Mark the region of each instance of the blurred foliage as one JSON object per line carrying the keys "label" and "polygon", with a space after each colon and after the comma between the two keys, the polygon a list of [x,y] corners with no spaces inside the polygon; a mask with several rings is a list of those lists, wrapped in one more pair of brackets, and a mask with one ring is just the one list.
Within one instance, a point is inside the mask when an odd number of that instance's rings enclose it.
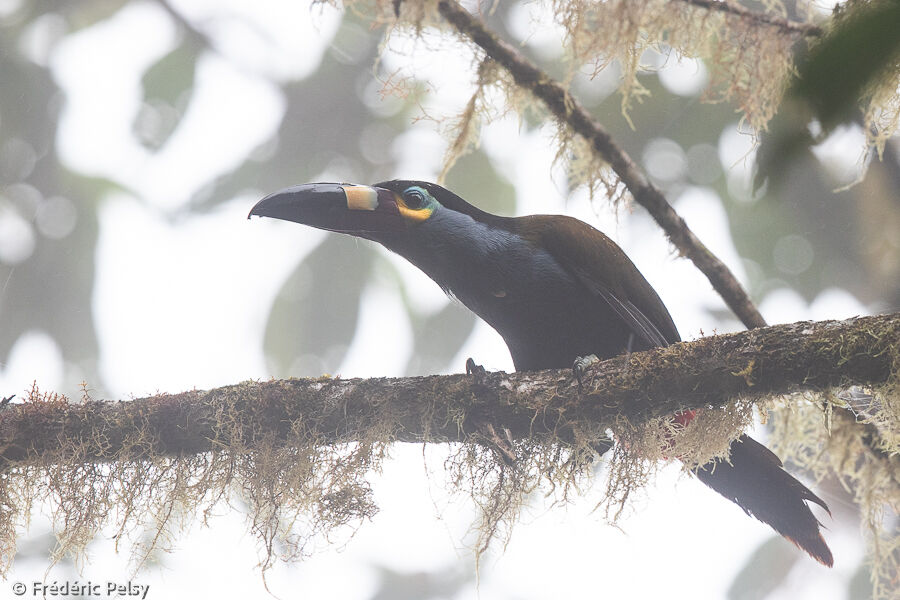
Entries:
{"label": "blurred foliage", "polygon": [[794,85],[794,92],[812,106],[816,115],[826,131],[832,130],[836,123],[851,118],[856,111],[855,104],[876,77],[885,73],[900,57],[900,3],[892,0],[851,5],[832,32],[811,50],[810,56],[799,65],[797,79]]}
{"label": "blurred foliage", "polygon": [[851,579],[848,587],[847,600],[868,600],[872,598],[874,590],[872,583],[870,570],[866,564],[861,564]]}
{"label": "blurred foliage", "polygon": [[[652,156],[647,149],[662,139],[687,159],[689,165],[668,179],[654,179],[674,202],[691,185],[712,189],[722,200],[734,244],[749,266],[751,295],[759,302],[773,289],[790,287],[810,301],[830,286],[843,288],[874,309],[900,306],[900,164],[895,147],[888,143],[882,162],[872,162],[862,183],[838,193],[830,165],[815,156],[805,139],[790,164],[776,151],[771,164],[787,165],[779,184],[754,197],[747,182],[736,182],[716,151],[724,132],[734,130],[739,119],[733,105],[704,103],[668,92],[655,73],[643,72],[638,83],[650,93],[631,106],[628,120],[621,113],[621,96],[601,92],[600,81],[586,81],[584,101],[612,135],[633,157]],[[103,387],[95,365],[98,353],[92,305],[99,200],[121,184],[69,171],[56,154],[58,118],[65,99],[52,77],[47,56],[24,50],[36,33],[61,22],[60,37],[104,21],[129,4],[128,0],[80,1],[62,4],[45,1],[4,3],[0,23],[0,236],[15,230],[22,240],[10,251],[11,237],[0,239],[0,364],[23,333],[38,328],[57,341],[64,357],[94,387]],[[249,152],[241,165],[207,183],[185,210],[204,213],[248,190],[267,192],[327,175],[366,184],[398,175],[393,145],[419,113],[416,96],[392,100],[396,110],[372,107],[373,71],[382,34],[356,15],[348,12],[317,70],[301,80],[276,81],[287,106],[276,136]],[[312,375],[337,371],[355,334],[362,294],[377,273],[397,282],[405,299],[400,277],[372,245],[329,234],[286,279],[271,309],[263,344],[273,376]],[[815,106],[827,130],[846,117],[846,95],[856,95],[897,46],[895,7],[888,17],[856,20],[851,31],[838,31],[811,56],[795,93]],[[217,51],[203,32],[160,0],[179,32],[175,44],[141,75],[142,105],[132,125],[133,136],[152,153],[163,148],[180,126],[194,98],[198,60]],[[411,375],[463,367],[448,364],[473,330],[474,317],[454,302],[430,314],[419,314],[408,301],[414,345],[405,369]],[[514,213],[514,188],[489,153],[480,151],[461,159],[450,173],[446,185],[482,208],[502,214]],[[566,73],[565,59],[542,51],[526,36],[517,38],[508,24],[521,3],[508,2],[487,15],[492,26],[554,74]],[[768,542],[753,556],[733,588],[732,598],[751,598],[742,582],[774,560]],[[47,226],[42,214],[59,205],[62,197],[75,206],[75,221],[69,232]],[[452,576],[442,574],[409,589],[424,590],[414,597],[443,597],[460,584]],[[808,112],[788,124],[788,132],[807,134]],[[523,130],[541,126],[531,113],[523,118]],[[385,570],[384,582],[400,577]]]}
{"label": "blurred foliage", "polygon": [[94,253],[97,236],[96,198],[112,184],[72,173],[59,163],[56,155],[57,123],[62,97],[46,66],[28,59],[20,50],[23,34],[41,15],[36,5],[22,5],[22,18],[0,21],[0,202],[0,226],[3,249],[0,266],[0,363],[5,362],[12,346],[23,333],[34,329],[46,332],[56,340],[66,360],[77,365],[84,377],[96,381],[95,363],[98,351],[90,302],[94,273]]}
{"label": "blurred foliage", "polygon": [[300,263],[281,289],[272,308],[266,330],[264,345],[273,376],[279,377],[300,376],[316,376],[326,373],[336,373],[354,336],[358,319],[360,297],[366,285],[374,260],[375,249],[372,244],[358,242],[346,236],[330,235]]}
{"label": "blurred foliage", "polygon": [[470,569],[463,570],[458,565],[438,571],[404,573],[382,566],[378,567],[379,577],[378,587],[370,600],[433,600],[457,598],[464,587],[471,584],[474,577],[474,570]]}
{"label": "blurred foliage", "polygon": [[413,349],[404,371],[405,375],[425,375],[447,370],[454,372],[462,370],[462,366],[449,363],[471,334],[475,324],[475,316],[455,300],[433,314],[423,316],[411,311],[413,334]]}
{"label": "blurred foliage", "polygon": [[730,586],[727,596],[728,600],[762,600],[781,586],[798,560],[799,556],[794,549],[781,537],[772,537],[759,546],[749,558]]}
{"label": "blurred foliage", "polygon": [[[728,174],[736,166],[719,163],[721,154],[706,154],[705,161],[716,161],[715,169],[703,163],[699,173],[687,166],[675,180],[654,180],[673,202],[690,186],[710,187],[720,197],[727,213],[731,237],[741,257],[753,267],[748,269],[750,295],[759,303],[769,292],[781,288],[793,288],[811,303],[823,290],[833,287],[846,289],[863,303],[878,306],[900,306],[900,246],[894,234],[900,225],[900,162],[894,149],[888,145],[883,161],[870,164],[865,180],[839,192],[829,164],[821,162],[808,150],[805,160],[796,162],[782,187],[754,197],[747,184]],[[705,144],[718,147],[721,132],[736,128],[733,108],[723,104],[712,105],[667,93],[654,76],[643,76],[643,83],[652,94],[629,113],[637,128],[632,131],[619,110],[618,99],[614,94],[591,106],[594,113],[633,157],[641,157],[652,142],[661,138],[674,142],[684,155]],[[721,175],[705,176],[705,172]]]}
{"label": "blurred foliage", "polygon": [[150,149],[158,150],[162,147],[177,127],[193,93],[196,70],[196,58],[201,48],[195,38],[190,36],[182,36],[175,48],[159,60],[144,73],[142,80],[143,97],[145,104],[143,110],[138,113],[134,125],[134,135]]}
{"label": "blurred foliage", "polygon": [[[275,145],[266,151],[266,161],[255,160],[252,154],[243,165],[213,182],[194,203],[196,209],[207,209],[248,189],[272,191],[295,184],[315,180],[325,171],[340,173],[342,180],[371,183],[390,177],[394,160],[390,148],[393,138],[404,130],[411,118],[412,102],[404,102],[395,114],[384,116],[376,113],[365,104],[363,97],[372,77],[372,66],[377,56],[378,36],[365,33],[364,24],[348,13],[335,37],[341,43],[332,45],[325,54],[318,69],[304,80],[284,82],[282,89],[287,105],[276,138],[266,143]],[[377,157],[365,153],[361,141],[374,133],[379,144]]]}
{"label": "blurred foliage", "polygon": [[[16,317],[0,319],[0,357],[5,356],[21,334],[33,327],[47,331],[60,345],[65,358],[90,376],[97,351],[90,302],[93,279],[92,259],[97,236],[96,201],[117,184],[68,173],[55,154],[56,126],[61,97],[45,62],[35,62],[22,50],[24,38],[46,17],[62,18],[67,32],[82,29],[112,17],[127,2],[80,2],[63,7],[45,3],[24,4],[3,19],[0,61],[4,84],[0,89],[0,131],[6,151],[0,170],[2,207],[31,225],[35,249],[25,261],[0,264],[0,277],[5,283],[0,299],[3,312]],[[729,165],[714,165],[713,176],[698,180],[689,168],[673,179],[656,181],[674,199],[692,184],[711,187],[723,200],[735,244],[743,257],[757,267],[750,270],[752,293],[760,300],[772,289],[790,286],[810,300],[826,287],[845,287],[865,303],[897,304],[900,300],[900,251],[883,226],[885,218],[897,220],[898,175],[896,155],[889,145],[884,162],[874,164],[863,184],[835,196],[828,168],[810,153],[792,171],[776,203],[768,197],[754,198],[728,181]],[[287,108],[276,136],[249,153],[241,166],[209,182],[195,195],[189,209],[203,212],[247,190],[269,191],[332,173],[344,180],[372,182],[395,175],[394,142],[418,112],[416,96],[394,101],[395,110],[371,109],[373,74],[380,38],[360,16],[348,13],[318,69],[303,80],[280,82]],[[300,358],[314,356],[321,347],[333,348],[328,359],[308,367],[336,370],[353,336],[360,295],[375,265],[367,245],[328,240],[287,281],[273,307],[264,346],[277,375],[287,374]],[[640,85],[650,93],[630,109],[630,121],[623,117],[617,94],[586,95],[585,101],[612,134],[636,158],[645,154],[649,144],[663,140],[687,155],[700,146],[708,148],[704,161],[719,163],[715,151],[722,131],[735,126],[734,108],[669,93],[652,73],[640,75]],[[161,3],[179,30],[174,46],[146,70],[141,78],[142,104],[133,124],[134,137],[152,151],[160,150],[178,127],[192,101],[197,63],[205,54],[219,52],[208,36],[166,3]],[[464,342],[474,321],[452,304],[433,315],[411,315],[415,344],[407,369],[410,373],[442,369]],[[488,210],[506,214],[514,212],[514,190],[494,166],[491,156],[481,151],[460,161],[449,174],[448,186]],[[59,194],[77,205],[76,227],[62,239],[49,239],[34,228],[37,205]],[[515,37],[508,25],[517,6],[509,2],[490,15],[491,25],[505,36]],[[522,39],[524,51],[543,63],[551,73],[564,73],[561,61],[550,58]],[[309,276],[317,291],[299,301],[293,291]],[[353,276],[355,283],[342,285],[329,280],[338,272]],[[526,129],[541,125],[529,114],[522,126]]]}
{"label": "blurred foliage", "polygon": [[[893,0],[853,3],[839,12],[834,29],[799,61],[796,75],[759,151],[754,188],[758,189],[768,177],[776,185],[781,184],[789,172],[793,161],[802,158],[808,148],[828,135],[841,123],[855,123],[860,120],[859,99],[864,98],[873,105],[878,88],[887,85],[890,93],[895,93],[898,80],[895,73],[900,59],[900,3]],[[895,107],[893,113],[885,116],[888,120],[882,132],[874,123],[868,137],[880,155],[890,133],[889,124],[897,118],[900,107]]]}

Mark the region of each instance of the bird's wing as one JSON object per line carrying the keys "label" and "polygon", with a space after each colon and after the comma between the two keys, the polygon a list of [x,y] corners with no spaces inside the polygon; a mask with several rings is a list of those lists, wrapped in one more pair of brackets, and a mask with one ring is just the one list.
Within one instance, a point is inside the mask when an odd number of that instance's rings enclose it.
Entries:
{"label": "bird's wing", "polygon": [[604,301],[630,328],[635,335],[649,347],[664,346],[680,340],[677,329],[665,306],[653,288],[619,247],[605,235],[584,222],[572,218],[537,215],[532,217],[524,217],[523,234],[533,239],[542,247],[568,272],[596,296]]}
{"label": "bird's wing", "polygon": [[629,300],[624,299],[602,284],[594,280],[591,273],[586,272],[578,268],[572,268],[571,271],[579,280],[583,284],[596,295],[604,300],[623,321],[627,323],[635,335],[652,347],[665,346],[669,343],[654,323]]}

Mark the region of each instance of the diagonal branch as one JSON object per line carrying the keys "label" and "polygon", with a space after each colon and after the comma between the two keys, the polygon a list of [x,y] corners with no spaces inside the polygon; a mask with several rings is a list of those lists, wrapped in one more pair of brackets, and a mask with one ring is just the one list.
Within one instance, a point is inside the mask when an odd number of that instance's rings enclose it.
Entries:
{"label": "diagonal branch", "polygon": [[799,22],[769,14],[752,11],[734,2],[727,0],[679,0],[679,1],[711,11],[720,12],[736,16],[742,19],[774,27],[788,33],[794,33],[809,37],[820,37],[825,33],[821,27],[808,23]]}
{"label": "diagonal branch", "polygon": [[569,444],[580,432],[602,430],[625,421],[634,424],[684,409],[722,406],[737,395],[750,400],[773,394],[850,385],[877,385],[897,377],[900,313],[840,321],[802,322],[712,337],[612,359],[591,368],[581,388],[569,371],[551,371],[370,379],[295,379],[245,383],[209,390],[157,396],[126,402],[90,401],[76,404],[56,399],[7,406],[0,415],[0,472],[19,466],[37,466],[77,460],[92,462],[153,460],[165,456],[182,456],[220,450],[252,451],[258,444],[301,439],[316,446],[360,441],[483,442],[483,431],[493,428],[516,440]]}
{"label": "diagonal branch", "polygon": [[681,254],[690,259],[707,278],[729,307],[748,328],[766,326],[765,321],[742,286],[724,263],[713,254],[688,227],[668,202],[661,191],[649,181],[629,155],[612,139],[610,135],[563,85],[553,79],[512,46],[487,29],[482,21],[469,13],[454,0],[441,0],[438,4],[439,11],[460,33],[482,48],[487,55],[508,71],[518,85],[543,101],[552,114],[561,122],[590,142],[591,146],[611,167],[637,202],[645,208],[662,228],[671,242]]}

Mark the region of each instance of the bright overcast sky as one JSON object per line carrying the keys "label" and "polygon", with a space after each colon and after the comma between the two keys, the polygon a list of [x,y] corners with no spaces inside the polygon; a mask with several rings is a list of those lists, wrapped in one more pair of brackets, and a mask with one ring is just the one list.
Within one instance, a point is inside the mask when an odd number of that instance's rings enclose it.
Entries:
{"label": "bright overcast sky", "polygon": [[[115,180],[141,198],[120,192],[103,199],[93,308],[101,346],[100,369],[116,398],[211,387],[269,375],[262,349],[263,332],[272,299],[289,273],[325,234],[274,221],[244,218],[258,195],[237,196],[209,214],[169,219],[209,177],[232,170],[278,126],[285,105],[277,83],[310,74],[333,39],[339,16],[330,9],[310,11],[304,2],[209,2],[175,3],[220,42],[221,56],[209,56],[200,63],[193,102],[179,130],[161,152],[152,154],[133,139],[131,124],[140,102],[140,76],[174,45],[176,28],[156,4],[133,2],[109,20],[65,37],[49,54],[54,76],[67,96],[58,139],[63,161],[74,170]],[[614,529],[592,510],[597,493],[563,508],[549,509],[539,496],[517,529],[505,554],[493,553],[481,564],[481,588],[467,587],[460,598],[502,599],[583,598],[721,598],[751,551],[773,533],[673,467],[668,467]],[[269,588],[279,598],[363,599],[370,596],[378,580],[377,564],[402,572],[442,571],[463,560],[463,573],[474,568],[466,531],[476,517],[471,505],[445,496],[440,447],[429,451],[430,481],[426,477],[421,447],[402,445],[374,482],[381,513],[340,550],[328,549],[302,564],[278,565],[268,577]],[[621,244],[664,298],[685,339],[730,327],[709,322],[708,308],[722,303],[688,261],[676,259],[655,225],[639,211],[619,218],[578,194],[568,200],[561,196],[552,171],[553,153],[546,130],[521,134],[514,116],[486,128],[483,145],[517,189],[520,213],[564,212],[592,222]],[[163,566],[140,572],[133,580],[151,584],[150,599],[266,597],[256,565],[258,546],[239,514],[222,506],[219,517],[176,538]],[[396,289],[377,280],[365,291],[359,329],[339,374],[346,376],[399,375],[410,351],[410,330]],[[803,557],[777,598],[840,599],[863,550],[855,537],[842,530],[827,535],[838,561],[832,574]],[[704,242],[741,276],[745,269],[729,238],[725,212],[711,189],[687,188],[675,205]],[[3,387],[21,389],[35,378],[58,389],[68,381],[52,341],[35,331],[17,345],[4,374]],[[761,311],[772,324],[808,318],[838,318],[866,312],[850,295],[834,289],[810,305],[787,289],[769,297]],[[431,110],[466,102],[470,63],[465,53],[432,53],[420,45],[413,70],[431,76],[443,104],[432,98]],[[429,122],[421,122],[404,135],[415,142],[415,152],[399,149],[398,177],[435,178],[445,146]],[[450,367],[459,372],[469,355],[492,369],[513,369],[507,350],[496,332],[481,324]],[[80,579],[125,580],[127,553],[114,555],[110,539],[100,536]],[[428,278],[395,257],[418,305],[438,309],[448,300]],[[662,69],[663,82],[676,93],[693,94],[705,75],[702,65],[674,63]],[[748,137],[726,132],[711,151],[734,159],[731,177],[747,178]],[[10,580],[42,578],[46,564],[17,563]],[[410,68],[408,56],[389,55],[390,64]],[[554,39],[537,36],[530,42],[552,46]],[[48,526],[36,518],[32,533]],[[49,579],[71,576],[57,569]]]}

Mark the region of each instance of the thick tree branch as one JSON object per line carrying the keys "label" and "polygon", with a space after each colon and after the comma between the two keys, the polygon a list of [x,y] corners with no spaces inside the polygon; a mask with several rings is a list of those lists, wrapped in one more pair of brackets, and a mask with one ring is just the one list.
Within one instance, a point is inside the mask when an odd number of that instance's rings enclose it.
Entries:
{"label": "thick tree branch", "polygon": [[0,413],[0,465],[40,465],[77,457],[89,461],[136,460],[200,453],[224,448],[252,450],[257,442],[289,439],[302,430],[304,438],[323,445],[371,439],[374,429],[383,441],[440,442],[450,440],[477,441],[489,425],[512,439],[543,438],[568,441],[578,429],[591,430],[626,419],[634,423],[681,409],[723,405],[737,394],[750,398],[799,390],[818,390],[836,386],[881,384],[897,376],[900,313],[841,321],[801,322],[706,338],[605,361],[589,369],[581,389],[568,370],[515,373],[488,373],[482,376],[455,375],[385,379],[298,379],[243,383],[205,391],[194,391],[121,402],[45,400],[9,406]]}
{"label": "thick tree branch", "polygon": [[714,255],[695,235],[667,201],[662,192],[649,181],[629,155],[615,143],[608,132],[592,118],[589,112],[565,87],[545,73],[512,46],[487,29],[482,21],[469,13],[453,0],[441,0],[438,4],[439,11],[460,33],[482,48],[487,55],[508,71],[518,85],[543,101],[554,116],[588,141],[596,152],[609,164],[637,202],[645,208],[662,228],[673,245],[702,271],[729,307],[748,328],[766,326],[765,321],[744,289],[725,264]]}

